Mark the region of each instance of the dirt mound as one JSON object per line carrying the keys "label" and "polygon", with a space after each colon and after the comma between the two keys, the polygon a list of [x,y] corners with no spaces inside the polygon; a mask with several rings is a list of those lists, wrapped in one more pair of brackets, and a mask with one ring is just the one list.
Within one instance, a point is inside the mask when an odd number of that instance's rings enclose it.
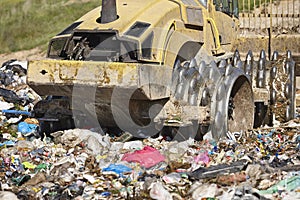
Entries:
{"label": "dirt mound", "polygon": [[30,50],[17,51],[17,52],[10,53],[0,54],[0,66],[6,61],[13,59],[22,60],[36,60],[45,59],[46,55],[46,52],[44,52],[38,47],[35,48]]}

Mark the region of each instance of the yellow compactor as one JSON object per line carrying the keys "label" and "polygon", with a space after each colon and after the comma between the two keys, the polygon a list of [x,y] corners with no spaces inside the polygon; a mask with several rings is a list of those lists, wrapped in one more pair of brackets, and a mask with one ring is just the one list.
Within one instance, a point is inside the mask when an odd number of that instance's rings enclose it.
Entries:
{"label": "yellow compactor", "polygon": [[98,127],[105,132],[127,131],[136,137],[150,137],[159,134],[165,134],[177,140],[192,138],[201,139],[204,134],[209,133],[217,140],[229,132],[239,132],[266,124],[271,124],[276,120],[286,121],[295,117],[295,95],[294,62],[291,57],[291,52],[287,52],[285,56],[279,57],[276,51],[271,61],[267,59],[263,50],[259,59],[255,61],[250,50],[245,60],[241,60],[238,51],[233,51],[233,43],[237,38],[239,29],[238,8],[238,0],[102,0],[102,5],[86,14],[51,39],[46,60],[28,61],[28,84],[44,99],[35,105],[34,114],[40,120],[42,133],[48,133],[58,130],[77,127],[84,128]]}

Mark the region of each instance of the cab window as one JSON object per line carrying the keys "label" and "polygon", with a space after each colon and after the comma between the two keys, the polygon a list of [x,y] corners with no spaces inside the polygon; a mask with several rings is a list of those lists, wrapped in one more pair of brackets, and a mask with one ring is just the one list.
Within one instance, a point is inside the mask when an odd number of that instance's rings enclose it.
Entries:
{"label": "cab window", "polygon": [[238,4],[238,0],[233,0],[233,14],[237,19],[239,16],[239,11]]}
{"label": "cab window", "polygon": [[238,13],[239,15],[238,8],[238,0],[214,0],[213,2],[217,11],[220,11],[229,15],[232,15],[238,18]]}
{"label": "cab window", "polygon": [[207,0],[197,0],[205,7],[207,7]]}

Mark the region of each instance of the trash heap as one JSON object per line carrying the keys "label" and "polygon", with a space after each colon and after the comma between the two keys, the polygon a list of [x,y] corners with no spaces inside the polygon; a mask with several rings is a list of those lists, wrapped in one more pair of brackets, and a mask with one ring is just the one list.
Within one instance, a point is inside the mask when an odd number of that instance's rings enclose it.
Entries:
{"label": "trash heap", "polygon": [[[119,199],[143,199],[172,200],[191,199],[195,200],[210,199],[300,199],[300,122],[298,118],[277,127],[265,127],[245,132],[228,133],[226,137],[217,142],[212,139],[206,139],[202,141],[189,140],[181,142],[173,141],[167,141],[162,137],[134,140],[130,139],[121,141],[119,137],[105,135],[85,129],[76,129],[54,132],[48,137],[41,137],[38,133],[38,120],[31,117],[30,113],[36,100],[40,98],[19,80],[25,75],[13,71],[10,63],[1,69],[0,75],[3,87],[0,91],[1,99],[0,170],[0,197],[8,199]],[[6,80],[6,73],[12,71],[16,78]]]}
{"label": "trash heap", "polygon": [[15,60],[10,60],[2,64],[2,66],[0,69],[0,112],[2,113],[0,117],[1,133],[12,132],[16,133],[17,131],[24,134],[31,134],[36,133],[38,126],[38,121],[35,119],[30,119],[31,113],[33,109],[35,103],[41,99],[26,83],[27,65],[27,61],[20,61],[13,59]]}

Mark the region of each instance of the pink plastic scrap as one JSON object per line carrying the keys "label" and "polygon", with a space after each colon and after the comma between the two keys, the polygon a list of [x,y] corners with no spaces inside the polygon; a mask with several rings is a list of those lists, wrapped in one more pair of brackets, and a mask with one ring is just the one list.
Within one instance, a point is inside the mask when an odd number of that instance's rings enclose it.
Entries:
{"label": "pink plastic scrap", "polygon": [[157,164],[164,161],[165,159],[165,157],[157,150],[156,149],[149,146],[145,146],[142,150],[136,150],[136,151],[132,153],[125,153],[122,159],[124,161],[131,162],[135,162],[140,163],[140,165],[146,168],[149,168],[156,165]]}
{"label": "pink plastic scrap", "polygon": [[210,161],[209,154],[208,156],[207,150],[206,152],[200,153],[198,156],[194,157],[194,161],[197,163],[200,163],[201,162],[205,164],[206,165],[208,165]]}

